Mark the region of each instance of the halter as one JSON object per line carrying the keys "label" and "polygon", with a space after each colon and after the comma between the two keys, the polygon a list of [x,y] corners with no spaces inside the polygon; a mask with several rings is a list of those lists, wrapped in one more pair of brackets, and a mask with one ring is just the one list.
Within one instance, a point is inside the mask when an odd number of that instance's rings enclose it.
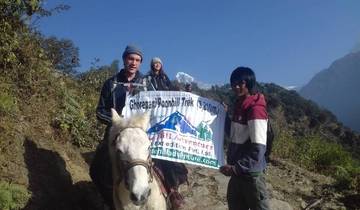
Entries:
{"label": "halter", "polygon": [[[117,165],[120,175],[117,179],[115,183],[120,184],[123,179],[125,179],[125,186],[129,191],[128,175],[127,171],[134,167],[139,165],[145,167],[149,178],[148,183],[152,183],[153,181],[153,169],[152,171],[153,164],[152,159],[150,153],[148,157],[146,160],[139,159],[135,159],[130,161],[125,160],[121,160],[118,155],[116,155],[117,161],[119,164]],[[131,128],[137,128],[142,129],[139,127],[128,127],[120,130],[118,134],[115,137],[116,140],[122,132],[126,129]]]}

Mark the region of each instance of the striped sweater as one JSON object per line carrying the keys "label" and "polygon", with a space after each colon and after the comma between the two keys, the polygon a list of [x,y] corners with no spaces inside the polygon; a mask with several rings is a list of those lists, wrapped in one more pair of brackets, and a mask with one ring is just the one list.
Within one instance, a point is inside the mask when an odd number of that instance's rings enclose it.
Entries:
{"label": "striped sweater", "polygon": [[235,170],[236,174],[255,175],[263,171],[266,167],[265,154],[266,149],[268,114],[267,116],[265,97],[261,94],[254,94],[256,95],[251,95],[242,100],[241,99],[236,102],[233,118],[231,122],[230,138],[231,142],[228,149],[227,156],[227,162],[231,165],[235,165]]}

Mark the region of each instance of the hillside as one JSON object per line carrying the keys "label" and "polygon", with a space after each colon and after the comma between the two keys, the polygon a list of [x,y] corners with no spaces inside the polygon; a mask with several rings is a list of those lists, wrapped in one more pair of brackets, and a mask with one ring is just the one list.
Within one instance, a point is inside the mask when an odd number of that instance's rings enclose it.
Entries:
{"label": "hillside", "polygon": [[360,100],[357,92],[360,88],[360,84],[358,80],[360,77],[360,51],[349,54],[331,64],[330,67],[320,72],[313,77],[309,83],[300,90],[301,95],[316,102],[334,113],[338,118],[345,125],[360,132]]}
{"label": "hillside", "polygon": [[[40,10],[37,4],[28,5],[25,1],[7,2],[0,2],[3,12],[0,16],[0,25],[4,30],[0,31],[0,88],[0,209],[50,209],[99,210],[104,207],[88,174],[89,166],[97,144],[102,139],[104,127],[96,121],[94,112],[102,83],[117,71],[118,61],[114,61],[111,65],[93,68],[84,74],[74,74],[73,63],[62,65],[53,56],[63,50],[70,50],[70,57],[74,56],[74,47],[63,49],[47,48],[48,39],[35,30],[26,25],[24,17]],[[330,112],[319,108],[316,104],[301,97],[294,91],[288,91],[274,84],[260,84],[261,91],[265,93],[268,101],[269,111],[276,133],[271,162],[266,174],[273,209],[305,209],[313,203],[316,209],[360,209],[359,135],[343,127]],[[210,207],[214,209],[226,209],[225,194],[227,178],[221,175],[218,171],[190,166],[190,185],[182,188],[187,201],[187,209],[198,209]],[[209,90],[201,90],[194,85],[194,92],[206,97],[232,104],[234,98],[228,85],[220,87],[214,86]],[[51,43],[62,45],[62,40],[51,39]],[[72,62],[72,59],[64,59],[63,62]]]}
{"label": "hillside", "polygon": [[[30,194],[29,200],[25,200],[24,209],[102,209],[102,203],[88,175],[88,164],[91,159],[96,145],[101,136],[100,132],[102,128],[95,124],[92,128],[98,135],[88,137],[88,141],[78,141],[88,133],[83,130],[77,131],[77,121],[58,121],[57,112],[74,114],[66,104],[80,105],[74,108],[88,117],[78,119],[84,121],[82,125],[93,123],[94,117],[92,113],[96,103],[97,93],[95,88],[85,94],[83,83],[89,75],[102,75],[107,71],[101,70],[95,70],[86,75],[82,75],[81,79],[72,79],[66,76],[59,76],[54,72],[45,76],[56,79],[60,85],[55,87],[47,86],[47,93],[34,102],[31,96],[27,102],[27,108],[18,112],[16,116],[5,113],[0,124],[1,129],[9,135],[1,134],[2,146],[1,164],[2,168],[0,175],[2,181],[6,181],[26,187]],[[273,84],[264,84],[264,90],[269,91],[268,95],[272,118],[277,129],[277,138],[272,157],[272,161],[267,171],[266,177],[271,197],[271,206],[275,209],[303,209],[310,205],[315,203],[318,209],[356,209],[358,204],[354,201],[359,199],[358,194],[338,190],[336,180],[328,176],[317,174],[304,169],[289,161],[291,150],[283,151],[283,148],[291,148],[290,133],[299,136],[316,131],[308,126],[310,121],[300,105],[292,109],[283,108],[292,104],[285,101],[285,95],[289,94],[294,97],[295,92],[289,92]],[[228,178],[213,170],[198,167],[188,166],[190,170],[190,185],[181,188],[187,202],[186,209],[193,210],[202,208],[221,209],[226,209],[226,185]],[[228,88],[224,87],[214,91],[205,92],[202,94],[211,93],[218,97],[226,97],[226,100],[231,101],[229,97],[224,96],[223,93],[228,93]],[[303,113],[295,116],[285,116],[293,111]],[[72,95],[56,95],[57,91],[61,90]],[[296,118],[301,118],[304,120],[288,123]],[[59,108],[54,109],[56,103],[60,104]],[[87,111],[85,104],[91,104]],[[292,132],[295,127],[300,132]],[[281,141],[289,139],[289,144]],[[18,107],[24,107],[21,102]],[[45,101],[46,105],[40,105]],[[9,126],[9,122],[14,123]]]}

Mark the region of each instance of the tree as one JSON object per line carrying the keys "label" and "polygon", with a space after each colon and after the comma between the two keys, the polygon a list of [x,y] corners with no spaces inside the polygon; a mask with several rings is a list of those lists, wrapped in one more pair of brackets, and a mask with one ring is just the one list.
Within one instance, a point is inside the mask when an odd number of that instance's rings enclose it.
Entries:
{"label": "tree", "polygon": [[[2,75],[10,75],[15,78],[19,77],[13,74],[14,71],[19,71],[19,66],[31,66],[27,62],[31,60],[36,63],[34,59],[26,59],[30,57],[35,58],[39,58],[43,56],[43,54],[38,46],[37,40],[39,32],[29,24],[32,18],[38,20],[42,17],[46,17],[51,16],[54,12],[58,13],[69,9],[70,7],[66,5],[59,5],[50,10],[43,8],[43,0],[0,0],[0,55],[0,72],[5,73]],[[26,50],[26,43],[31,47],[37,46],[32,50]],[[41,41],[44,38],[40,37]]]}
{"label": "tree", "polygon": [[119,71],[119,62],[120,64],[119,59],[118,61],[117,59],[113,61],[110,66],[110,70],[116,73],[117,72]]}
{"label": "tree", "polygon": [[[6,72],[6,68],[17,65],[18,63],[17,55],[20,47],[21,38],[27,34],[27,28],[23,21],[23,17],[29,17],[26,12],[32,10],[33,6],[29,7],[27,3],[25,3],[29,1],[1,0],[0,3],[0,39],[0,70]],[[33,8],[37,7],[35,4]],[[7,70],[10,72],[12,70]]]}
{"label": "tree", "polygon": [[60,40],[53,36],[48,38],[43,38],[41,45],[45,51],[48,58],[49,58],[56,69],[61,71],[67,74],[73,74],[77,73],[75,68],[80,66],[79,61],[79,51],[78,47],[76,47],[72,41],[67,39],[62,39]]}

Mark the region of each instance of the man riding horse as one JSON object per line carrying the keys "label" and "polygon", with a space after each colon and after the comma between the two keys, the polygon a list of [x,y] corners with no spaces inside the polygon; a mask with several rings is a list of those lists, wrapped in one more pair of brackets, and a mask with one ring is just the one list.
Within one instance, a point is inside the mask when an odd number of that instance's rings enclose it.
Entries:
{"label": "man riding horse", "polygon": [[[99,192],[110,209],[114,209],[112,194],[113,194],[111,164],[107,144],[109,136],[109,131],[111,127],[111,108],[115,109],[117,113],[121,113],[123,108],[125,105],[126,94],[133,91],[134,84],[143,84],[143,77],[139,71],[140,65],[143,59],[143,54],[139,49],[133,46],[127,46],[122,56],[124,67],[117,74],[106,80],[102,88],[101,93],[96,111],[96,115],[99,121],[107,125],[103,141],[98,146],[93,160],[90,167],[90,175]],[[173,208],[179,208],[183,202],[181,197],[177,190],[179,184],[183,183],[183,178],[172,185],[174,186],[166,186],[167,190],[170,194]],[[165,183],[173,183],[174,179],[173,175],[176,175],[178,168],[164,167],[168,171],[162,171],[165,176]],[[178,177],[184,177],[187,173],[183,173]],[[171,172],[171,176],[166,176]]]}

